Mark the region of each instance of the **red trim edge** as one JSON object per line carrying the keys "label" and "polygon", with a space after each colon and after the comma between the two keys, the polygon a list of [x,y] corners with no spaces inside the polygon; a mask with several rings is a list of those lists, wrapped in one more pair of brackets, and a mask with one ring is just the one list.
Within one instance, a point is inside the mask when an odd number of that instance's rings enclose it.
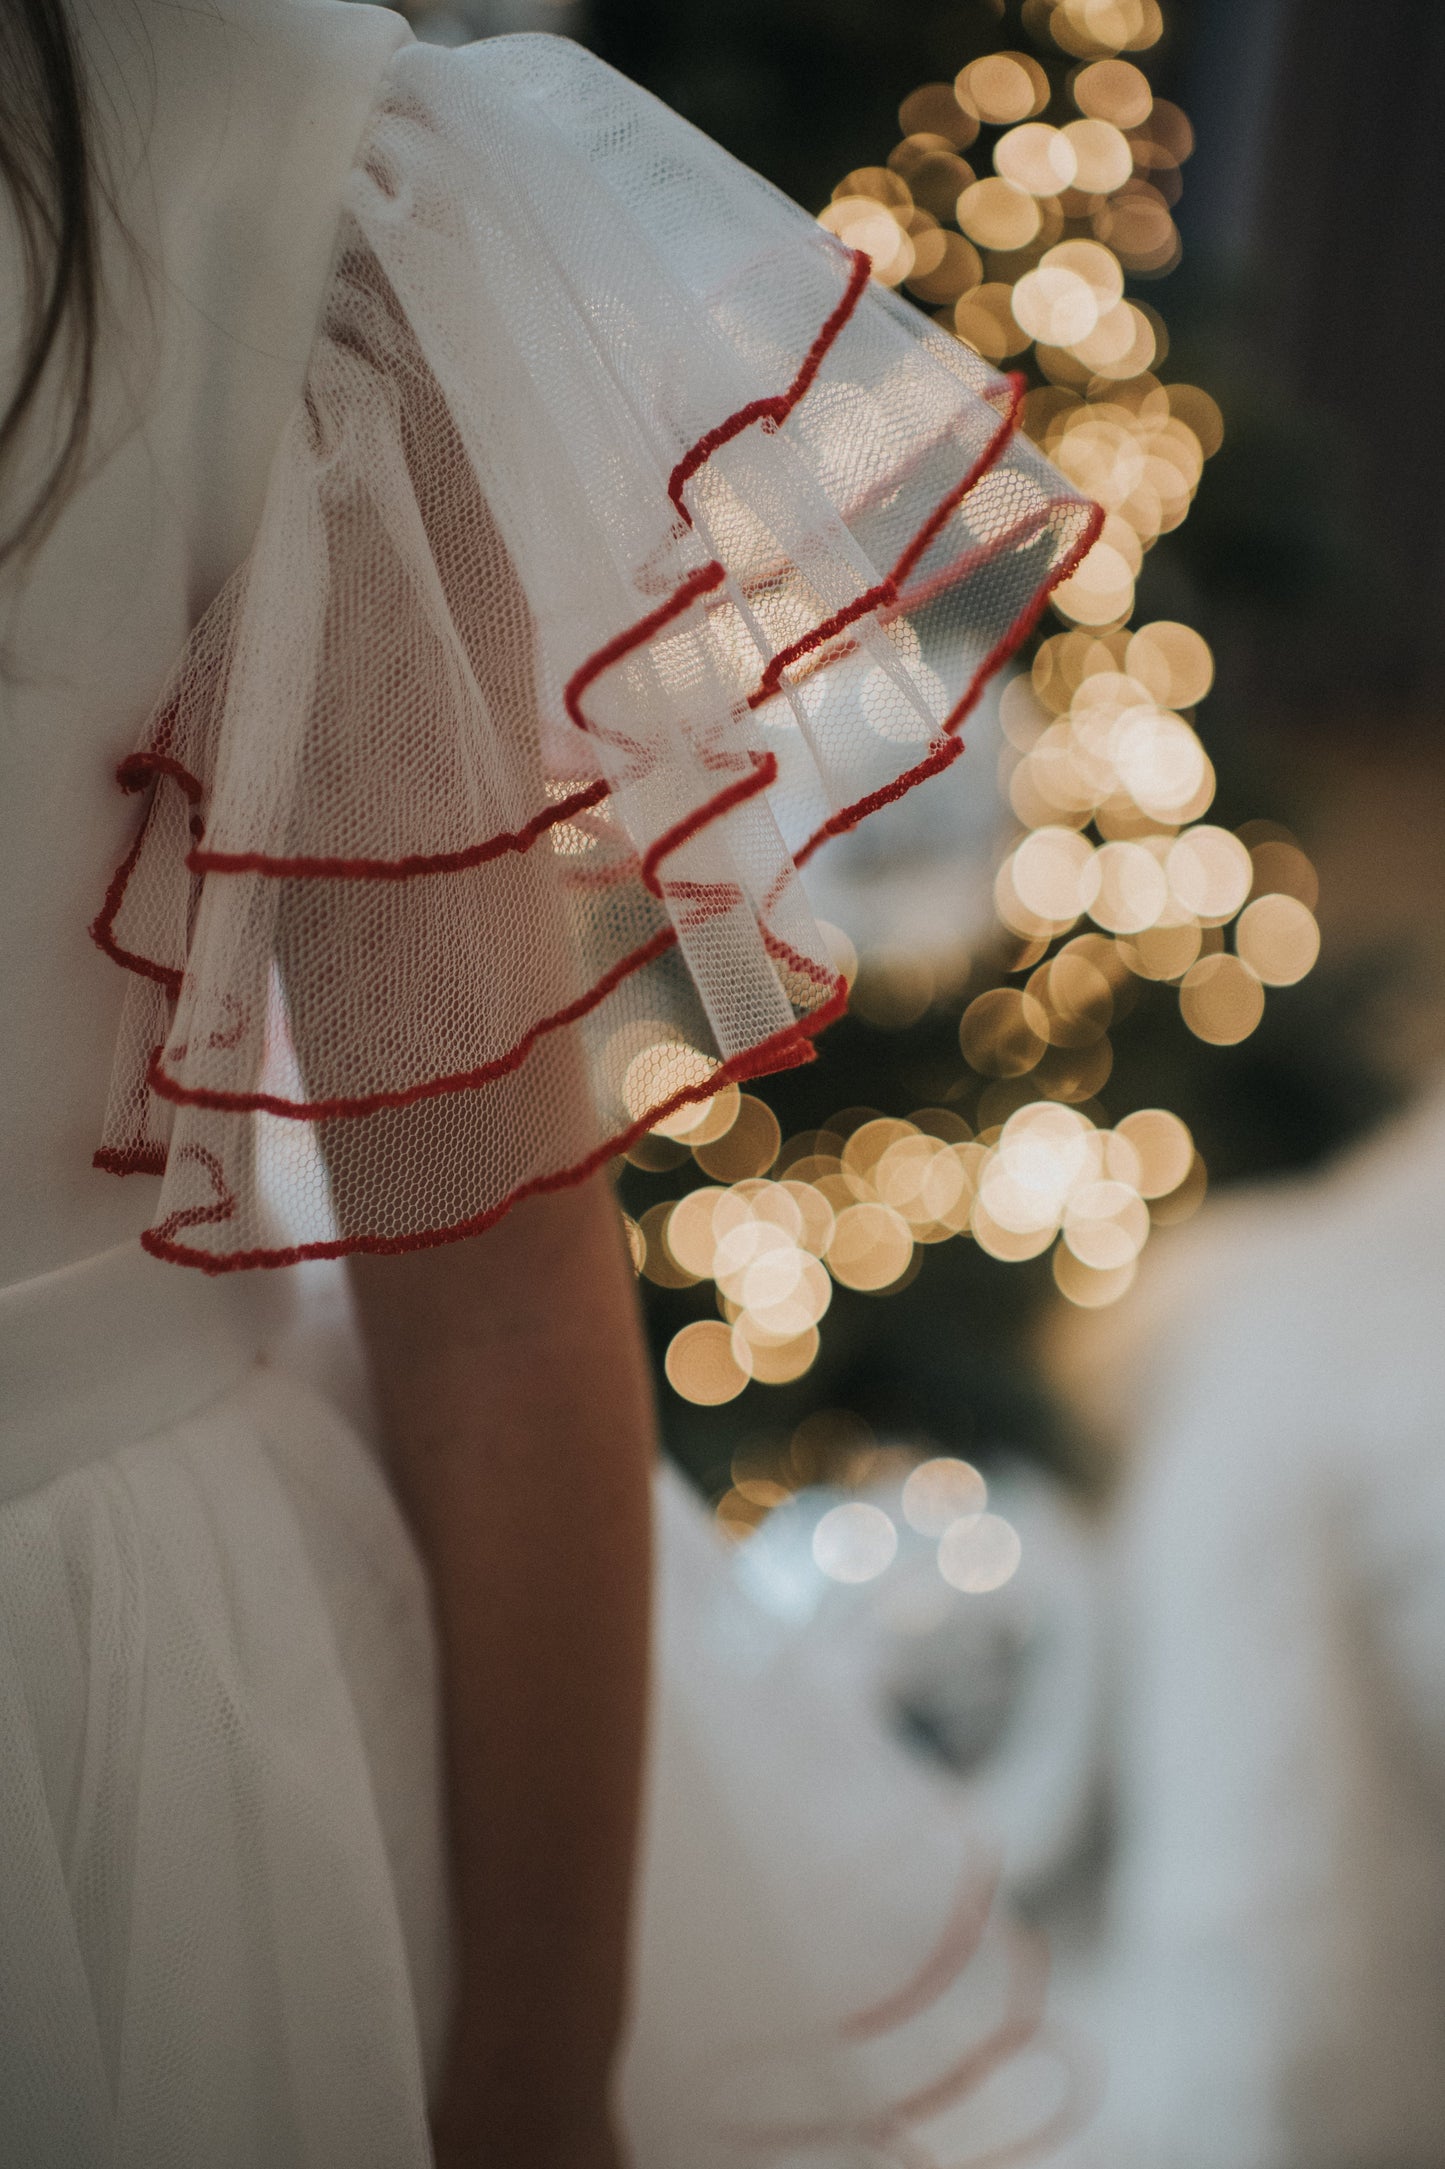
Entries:
{"label": "red trim edge", "polygon": [[92,1166],[99,1170],[121,1176],[136,1174],[163,1176],[167,1169],[168,1152],[164,1145],[148,1144],[117,1148],[101,1146],[92,1156]]}
{"label": "red trim edge", "polygon": [[279,857],[253,851],[233,853],[214,851],[198,845],[187,854],[186,865],[194,873],[258,873],[270,876],[389,880],[400,881],[423,875],[464,871],[510,852],[524,853],[552,828],[597,805],[609,795],[610,786],[602,777],[531,818],[519,830],[499,833],[478,844],[443,853],[405,855],[394,860],[371,857]]}
{"label": "red trim edge", "polygon": [[[218,1256],[173,1241],[173,1229],[227,1218],[234,1207],[222,1184],[216,1204],[173,1214],[140,1238],[152,1255],[212,1274],[362,1253],[395,1254],[465,1239],[492,1225],[526,1197],[580,1183],[678,1107],[711,1096],[720,1086],[813,1060],[813,1039],[846,1009],[846,986],[840,978],[822,1007],[717,1068],[705,1083],[678,1091],[573,1166],[517,1186],[501,1203],[460,1223],[403,1237],[353,1236],[326,1242]],[[667,927],[620,961],[576,1002],[536,1025],[509,1053],[492,1064],[391,1093],[307,1103],[186,1088],[160,1071],[158,1049],[147,1078],[153,1090],[177,1104],[320,1120],[363,1114],[485,1084],[518,1067],[545,1032],[583,1016],[626,978],[675,944],[676,931]],[[828,819],[794,855],[799,867],[825,842],[952,763],[964,747],[957,732],[990,678],[1035,627],[1052,593],[1090,549],[1103,523],[1102,509],[1092,505],[1081,537],[980,665],[923,761]],[[388,879],[460,870],[511,850],[526,850],[549,828],[611,795],[601,778],[518,829],[456,852],[399,859],[274,859],[259,853],[189,852],[190,871],[289,873]],[[996,461],[1016,430],[1024,380],[1011,373],[1009,407],[977,460],[928,517],[886,578],[770,660],[749,707],[775,695],[787,665],[829,642],[869,610],[890,605],[954,509]],[[844,294],[815,339],[787,392],[742,408],[695,444],[669,477],[668,495],[687,526],[693,524],[681,493],[714,451],[756,422],[775,429],[804,396],[869,282],[868,258],[851,250],[852,268]],[[665,601],[586,659],[566,685],[563,704],[578,729],[598,731],[581,708],[581,696],[600,675],[728,580],[725,566],[713,559],[686,576]],[[664,859],[716,818],[768,787],[777,777],[775,756],[755,754],[753,774],[735,780],[658,837],[642,860],[642,881],[655,897],[663,893],[657,870]],[[114,935],[114,921],[144,842],[145,824],[112,879],[90,932],[103,951],[119,964],[179,993],[181,972],[125,950]],[[172,756],[142,750],[120,764],[116,780],[129,792],[161,774],[176,782],[193,806],[204,796],[199,780]],[[165,1172],[165,1147],[99,1148],[92,1164],[116,1174]]]}
{"label": "red trim edge", "polygon": [[[272,1250],[256,1249],[219,1256],[177,1243],[155,1228],[142,1231],[140,1242],[151,1255],[214,1275],[240,1270],[281,1267],[314,1259],[332,1259],[352,1254],[397,1255],[463,1240],[483,1232],[528,1197],[578,1185],[635,1142],[665,1116],[684,1105],[712,1097],[720,1087],[815,1060],[813,1038],[846,1011],[847,987],[840,977],[830,1000],[805,1018],[721,1064],[704,1083],[683,1088],[579,1161],[550,1175],[535,1177],[513,1189],[499,1204],[464,1221],[404,1237],[354,1236]],[[215,1208],[197,1208],[213,1217]]]}

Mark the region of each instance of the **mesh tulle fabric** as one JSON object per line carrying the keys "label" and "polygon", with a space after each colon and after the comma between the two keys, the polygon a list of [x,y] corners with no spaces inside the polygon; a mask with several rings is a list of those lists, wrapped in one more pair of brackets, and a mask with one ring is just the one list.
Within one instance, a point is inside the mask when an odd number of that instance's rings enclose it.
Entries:
{"label": "mesh tulle fabric", "polygon": [[134,973],[100,1165],[166,1175],[149,1248],[210,1270],[441,1239],[483,1227],[520,1195],[578,1177],[680,1100],[804,1058],[844,997],[796,874],[818,843],[953,759],[971,702],[1089,540],[1095,514],[1013,430],[1016,387],[867,276],[867,264],[668,111],[565,41],[514,37],[458,52],[403,49],[359,150],[304,395],[279,446],[253,552],[200,623],[121,781],[152,794],[143,828],[96,921],[97,939]]}
{"label": "mesh tulle fabric", "polygon": [[[26,2169],[430,2169],[425,2089],[443,2050],[447,1990],[440,1777],[428,1591],[399,1514],[365,1448],[328,1406],[272,1374],[182,1422],[0,1505],[0,2161]],[[115,1350],[118,1376],[135,1351]]]}

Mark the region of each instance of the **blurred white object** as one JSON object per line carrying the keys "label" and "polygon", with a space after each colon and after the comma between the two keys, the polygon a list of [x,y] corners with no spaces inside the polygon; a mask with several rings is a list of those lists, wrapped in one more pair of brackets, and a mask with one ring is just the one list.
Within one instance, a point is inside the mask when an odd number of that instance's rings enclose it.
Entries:
{"label": "blurred white object", "polygon": [[435,0],[417,0],[401,8],[421,41],[455,47],[483,37],[521,32],[551,32],[576,38],[582,36],[587,10],[584,0]]}
{"label": "blurred white object", "polygon": [[1445,1099],[1440,1095],[1329,1175],[1215,1210],[1159,1257],[1168,1285],[1146,1294],[1157,1360],[1144,1378],[1121,1339],[1129,1312],[1105,1326],[1116,1374],[1132,1380],[1140,1466],[1117,1531],[1120,1632],[1118,1858],[1105,1943],[1076,1968],[1070,1992],[1095,2027],[1107,2021],[1111,2074],[1105,2111],[1085,2158],[1111,2169],[1428,2169],[1445,2151]]}
{"label": "blurred white object", "polygon": [[[936,1771],[960,1812],[997,1847],[1006,1887],[1019,1899],[1033,1898],[1065,1870],[1089,1837],[1101,1756],[1098,1603],[1092,1534],[1057,1486],[1020,1468],[995,1478],[984,1510],[963,1515],[941,1528],[910,1526],[905,1486],[881,1486],[849,1505],[827,1490],[805,1491],[775,1513],[738,1551],[734,1576],[756,1606],[779,1622],[777,1637],[807,1647],[810,1665],[828,1668],[840,1697],[852,1701],[859,1737],[890,1730]],[[842,1539],[819,1545],[841,1516],[867,1514],[890,1524],[896,1537],[886,1549],[860,1529],[856,1571],[851,1557],[834,1562]],[[978,1572],[953,1579],[949,1550],[966,1554],[971,1541]]]}

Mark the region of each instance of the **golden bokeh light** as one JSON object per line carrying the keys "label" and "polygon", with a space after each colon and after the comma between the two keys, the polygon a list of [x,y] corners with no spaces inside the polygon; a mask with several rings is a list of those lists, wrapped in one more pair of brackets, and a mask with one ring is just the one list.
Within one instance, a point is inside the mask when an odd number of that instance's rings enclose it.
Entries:
{"label": "golden bokeh light", "polygon": [[899,128],[905,137],[917,134],[938,135],[958,149],[967,148],[979,134],[978,114],[960,106],[953,83],[936,82],[922,86],[904,99],[898,113]]}
{"label": "golden bokeh light", "polygon": [[1095,294],[1099,314],[1110,309],[1123,298],[1124,284],[1122,270],[1112,252],[1095,241],[1079,238],[1062,242],[1049,249],[1041,260],[1041,268],[1066,271],[1084,280]]}
{"label": "golden bokeh light", "polygon": [[1084,626],[1107,626],[1126,618],[1133,605],[1134,579],[1129,563],[1114,544],[1101,539],[1089,551],[1076,571],[1053,591],[1052,604],[1061,614]]}
{"label": "golden bokeh light", "polygon": [[915,242],[915,267],[907,276],[908,289],[920,300],[941,304],[957,301],[981,282],[983,267],[977,252],[969,240],[958,234],[940,232],[927,237],[930,242],[938,241],[937,250],[929,249],[926,259],[918,257]]}
{"label": "golden bokeh light", "polygon": [[1175,1190],[1150,1203],[1151,1219],[1156,1226],[1178,1225],[1192,1217],[1204,1201],[1208,1185],[1206,1164],[1197,1151],[1185,1180]]}
{"label": "golden bokeh light", "polygon": [[1169,885],[1159,861],[1142,843],[1115,841],[1104,843],[1092,856],[1082,904],[1098,925],[1118,934],[1137,934],[1157,922],[1169,901]]}
{"label": "golden bokeh light", "polygon": [[[960,195],[976,182],[973,167],[958,154],[944,146],[930,149],[913,158],[906,171],[906,178],[916,207],[942,222],[954,219]],[[939,145],[942,139],[936,138],[909,140]]]}
{"label": "golden bokeh light", "polygon": [[812,1180],[783,1180],[778,1187],[790,1197],[797,1211],[799,1224],[796,1239],[800,1246],[818,1258],[824,1255],[831,1239],[836,1216],[831,1206]]}
{"label": "golden bokeh light", "polygon": [[1055,346],[1069,346],[1086,337],[1099,323],[1100,298],[1094,285],[1075,270],[1056,261],[1044,261],[1022,276],[1013,288],[1012,309],[1017,321],[1030,337]]}
{"label": "golden bokeh light", "polygon": [[1077,154],[1066,132],[1044,122],[1028,121],[1000,136],[993,150],[995,173],[1035,197],[1052,197],[1074,184],[1077,168]]}
{"label": "golden bokeh light", "polygon": [[1151,1224],[1149,1209],[1133,1186],[1107,1177],[1081,1186],[1070,1196],[1063,1218],[1063,1241],[1081,1263],[1097,1271],[1118,1271],[1134,1261],[1148,1239]]}
{"label": "golden bokeh light", "polygon": [[746,1364],[754,1381],[766,1385],[788,1385],[805,1376],[817,1359],[821,1344],[820,1336],[816,1326],[811,1326],[793,1338],[776,1342],[747,1335],[745,1320],[740,1318],[732,1328],[735,1359],[739,1354],[739,1335],[746,1341]]}
{"label": "golden bokeh light", "polygon": [[845,1207],[838,1215],[826,1255],[828,1269],[839,1283],[857,1291],[878,1292],[898,1281],[912,1260],[913,1240],[907,1223],[899,1213],[881,1202],[866,1202]]}
{"label": "golden bokeh light", "polygon": [[745,1388],[751,1373],[740,1365],[734,1352],[732,1334],[724,1322],[704,1320],[687,1325],[675,1334],[666,1352],[664,1367],[669,1382],[680,1397],[699,1406],[721,1405],[736,1398]]}
{"label": "golden bokeh light", "polygon": [[[681,1091],[691,1092],[707,1083],[719,1066],[716,1060],[681,1042],[659,1040],[643,1048],[628,1064],[622,1082],[623,1102],[635,1120],[644,1119],[653,1108],[663,1105]],[[661,1124],[654,1124],[654,1130],[661,1130]]]}
{"label": "golden bokeh light", "polygon": [[1075,830],[1058,826],[1036,828],[1013,853],[1012,878],[1015,893],[1026,908],[1044,920],[1065,924],[1073,921],[1086,906],[1085,900],[1095,848]]}
{"label": "golden bokeh light", "polygon": [[953,313],[953,324],[958,335],[989,361],[1006,360],[1028,344],[1029,335],[1018,324],[1011,307],[1012,288],[1002,281],[986,281],[965,294],[956,304]]}
{"label": "golden bokeh light", "polygon": [[1047,1224],[1030,1230],[1013,1230],[996,1220],[980,1197],[975,1199],[970,1222],[970,1231],[979,1248],[1002,1263],[1023,1263],[1042,1254],[1054,1239],[1055,1229]]}
{"label": "golden bokeh light", "polygon": [[833,202],[859,197],[870,199],[895,209],[907,209],[914,199],[907,181],[892,167],[873,166],[856,169],[844,178],[832,191]]}
{"label": "golden bokeh light", "polygon": [[1071,352],[1096,377],[1123,382],[1150,370],[1163,358],[1158,325],[1144,306],[1126,300],[1104,315],[1087,336],[1072,343]]}
{"label": "golden bokeh light", "polygon": [[1180,980],[1202,952],[1202,932],[1196,920],[1186,920],[1180,925],[1161,924],[1144,929],[1121,945],[1130,969],[1143,979],[1162,981]]}
{"label": "golden bokeh light", "polygon": [[669,1225],[674,1209],[670,1201],[648,1208],[637,1225],[645,1247],[640,1270],[655,1285],[667,1288],[681,1288],[695,1285],[710,1274],[711,1246],[695,1271],[676,1257],[668,1239]]}
{"label": "golden bokeh light", "polygon": [[1318,877],[1310,860],[1296,844],[1282,837],[1271,837],[1258,841],[1250,840],[1247,829],[1241,839],[1248,841],[1254,872],[1252,888],[1255,895],[1280,893],[1297,899],[1313,913],[1319,901]]}
{"label": "golden bokeh light", "polygon": [[990,125],[1002,126],[1026,120],[1046,105],[1051,91],[1046,73],[1033,57],[1022,52],[1000,51],[980,57],[966,65],[955,78],[954,93],[960,105]]}
{"label": "golden bokeh light", "polygon": [[938,1538],[957,1520],[984,1512],[988,1495],[985,1479],[971,1463],[952,1456],[938,1456],[919,1463],[906,1478],[901,1493],[901,1510],[910,1527],[922,1535]]}
{"label": "golden bokeh light", "polygon": [[1168,386],[1168,398],[1171,411],[1194,435],[1205,458],[1212,458],[1224,442],[1224,422],[1219,406],[1209,393],[1195,386],[1181,383]]}
{"label": "golden bokeh light", "polygon": [[1308,906],[1294,897],[1276,893],[1256,897],[1241,913],[1236,928],[1236,952],[1266,986],[1290,986],[1304,978],[1317,960],[1320,946],[1319,926]]}
{"label": "golden bokeh light", "polygon": [[1016,988],[994,988],[978,996],[965,1011],[959,1026],[960,1049],[971,1067],[982,1075],[1001,1078],[1022,1076],[1035,1066],[1048,1045],[1048,1017],[1040,1002]]}
{"label": "golden bokeh light", "polygon": [[873,1117],[858,1122],[852,1127],[840,1151],[840,1165],[851,1183],[854,1196],[871,1197],[873,1171],[892,1145],[910,1140],[916,1135],[913,1124],[901,1119],[890,1117]]}
{"label": "golden bokeh light", "polygon": [[1054,1249],[1051,1261],[1055,1283],[1066,1299],[1081,1309],[1098,1309],[1110,1305],[1127,1293],[1137,1277],[1137,1260],[1131,1259],[1121,1266],[1108,1270],[1099,1270],[1084,1264],[1066,1244],[1060,1243]]}
{"label": "golden bokeh light", "polygon": [[[1165,382],[1169,337],[1163,318],[1125,283],[1169,271],[1181,252],[1175,214],[1193,130],[1135,63],[1164,28],[1158,0],[1022,0],[1022,30],[1042,53],[991,52],[905,98],[887,160],[845,173],[819,219],[954,336],[996,366],[1024,359],[1023,430],[1105,514],[1093,546],[1051,598],[1055,626],[1000,695],[999,785],[1018,822],[993,882],[1004,955],[929,955],[912,942],[858,952],[838,928],[821,930],[858,1019],[875,1030],[908,1031],[966,994],[957,1040],[968,1073],[920,1086],[944,1101],[905,1120],[858,1106],[787,1140],[761,1098],[711,1081],[717,1066],[661,1021],[630,1027],[613,1054],[635,1120],[680,1090],[697,1093],[627,1150],[637,1167],[712,1178],[624,1224],[635,1267],[665,1290],[711,1289],[720,1313],[676,1334],[665,1361],[675,1390],[702,1406],[805,1377],[836,1287],[880,1294],[907,1286],[937,1245],[968,1238],[1001,1263],[1049,1258],[1058,1298],[1082,1309],[1105,1308],[1132,1287],[1149,1230],[1187,1220],[1206,1195],[1207,1173],[1186,1125],[1165,1107],[1142,1107],[1111,1125],[1112,1036],[1137,1001],[1177,1004],[1188,1031],[1220,1047],[1239,1043],[1260,1023],[1267,987],[1290,987],[1313,967],[1319,949],[1315,868],[1286,829],[1251,821],[1236,834],[1208,821],[1217,779],[1193,712],[1213,686],[1214,657],[1194,627],[1168,618],[1131,625],[1151,550],[1184,522],[1225,429],[1217,402],[1198,385]],[[716,1517],[728,1535],[745,1536],[805,1483],[901,1481],[904,1519],[940,1544],[940,1569],[957,1588],[984,1588],[1017,1563],[1017,1536],[991,1513],[979,1472],[949,1455],[914,1467],[861,1431],[856,1453],[806,1446],[803,1424],[790,1444],[738,1457]],[[820,1567],[841,1580],[869,1580],[893,1559],[898,1533],[883,1510],[860,1499],[823,1516]],[[863,724],[903,744],[899,704],[861,680]],[[1012,516],[999,470],[975,483],[971,523]],[[815,1419],[824,1427],[858,1423],[837,1409]]]}
{"label": "golden bokeh light", "polygon": [[871,196],[851,195],[836,199],[819,214],[819,224],[837,236],[847,247],[868,256],[873,277],[884,285],[898,285],[915,269],[915,251],[909,234],[888,205]]}
{"label": "golden bokeh light", "polygon": [[1117,1124],[1117,1134],[1131,1146],[1137,1158],[1138,1172],[1133,1179],[1134,1186],[1147,1201],[1163,1197],[1177,1189],[1189,1173],[1194,1157],[1193,1141],[1188,1128],[1178,1116],[1160,1107],[1135,1111]]}
{"label": "golden bokeh light", "polygon": [[1246,846],[1231,832],[1211,824],[1198,824],[1184,831],[1170,847],[1165,864],[1169,892],[1185,916],[1192,915],[1205,924],[1222,924],[1234,915],[1245,902],[1253,877],[1253,864]]}
{"label": "golden bokeh light", "polygon": [[1118,129],[1136,128],[1148,118],[1153,104],[1152,92],[1147,78],[1139,68],[1131,63],[1116,58],[1097,61],[1081,69],[1074,78],[1072,98],[1083,114],[1112,123]]}
{"label": "golden bokeh light", "polygon": [[1074,171],[1073,186],[1090,195],[1106,195],[1123,185],[1131,176],[1134,162],[1132,148],[1118,126],[1106,118],[1087,116],[1068,123],[1061,132],[1073,154]]}
{"label": "golden bokeh light", "polygon": [[737,1087],[729,1084],[710,1098],[684,1105],[654,1125],[655,1134],[682,1141],[689,1146],[710,1143],[725,1135],[737,1118],[741,1097]]}
{"label": "golden bokeh light", "polygon": [[1186,974],[1180,986],[1180,1009],[1186,1023],[1197,1038],[1216,1045],[1234,1045],[1248,1037],[1258,1024],[1263,1013],[1265,998],[1260,980],[1243,959],[1226,953],[1203,957]]}
{"label": "golden bokeh light", "polygon": [[1192,628],[1176,621],[1160,620],[1141,627],[1130,638],[1125,656],[1128,673],[1142,682],[1157,701],[1173,710],[1192,706],[1204,698],[1212,686],[1214,671],[1212,654],[1205,640]]}
{"label": "golden bokeh light", "polygon": [[1139,707],[1124,711],[1111,742],[1111,751],[1120,783],[1143,812],[1164,822],[1189,818],[1212,776],[1203,748],[1194,730],[1170,711]]}
{"label": "golden bokeh light", "polygon": [[741,1094],[733,1121],[721,1136],[695,1144],[692,1156],[704,1171],[723,1183],[731,1183],[765,1174],[775,1161],[781,1141],[780,1127],[771,1109],[755,1095]]}
{"label": "golden bokeh light", "polygon": [[[650,1258],[655,1247],[665,1246],[664,1253],[674,1268],[695,1282],[712,1276],[716,1245],[714,1230],[716,1206],[728,1194],[720,1188],[704,1187],[691,1191],[675,1204],[654,1207],[641,1223],[647,1232]],[[654,1215],[661,1215],[658,1228],[658,1246],[653,1241]]]}
{"label": "golden bokeh light", "polygon": [[1038,202],[1029,193],[1008,180],[994,174],[966,185],[956,198],[956,216],[963,233],[979,247],[997,251],[1015,251],[1027,247],[1040,232],[1043,221]]}

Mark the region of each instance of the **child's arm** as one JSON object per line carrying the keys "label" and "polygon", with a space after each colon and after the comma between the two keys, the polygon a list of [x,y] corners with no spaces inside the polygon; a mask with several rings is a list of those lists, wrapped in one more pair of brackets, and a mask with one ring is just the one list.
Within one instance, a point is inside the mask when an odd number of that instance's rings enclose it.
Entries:
{"label": "child's arm", "polygon": [[350,1266],[390,1443],[395,1480],[431,1575],[440,1637],[455,1885],[458,2006],[438,2125],[439,2164],[458,2169],[614,2169],[609,2093],[623,2019],[645,1699],[653,1419],[648,1371],[616,1204],[605,1178],[528,1202],[480,1238],[394,1258],[357,1256]]}

